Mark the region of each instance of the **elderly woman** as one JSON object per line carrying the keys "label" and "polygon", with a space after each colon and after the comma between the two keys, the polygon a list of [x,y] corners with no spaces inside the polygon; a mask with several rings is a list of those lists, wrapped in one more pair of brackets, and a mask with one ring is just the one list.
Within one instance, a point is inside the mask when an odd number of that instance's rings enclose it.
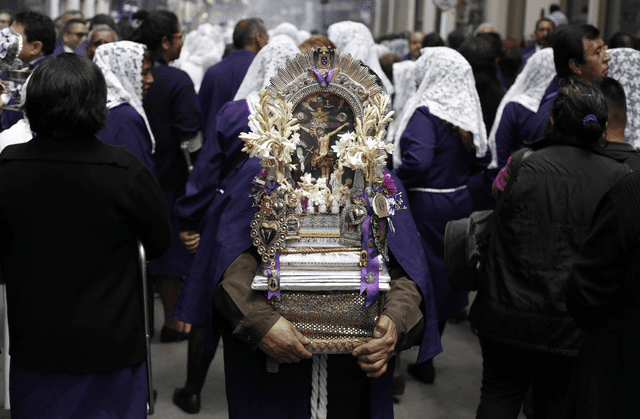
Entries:
{"label": "elderly woman", "polygon": [[[503,190],[508,177],[516,176],[492,231],[487,251],[484,277],[471,310],[470,318],[477,329],[483,354],[483,375],[478,418],[517,418],[525,395],[531,384],[533,391],[533,407],[537,417],[560,417],[569,380],[580,345],[585,337],[567,311],[564,300],[570,268],[589,232],[592,215],[600,198],[631,169],[606,154],[598,144],[605,131],[608,117],[606,103],[601,93],[587,82],[570,79],[553,100],[551,111],[551,129],[543,139],[533,142],[531,148],[516,152],[499,175],[493,187]],[[531,154],[523,161],[524,150],[532,150]]]}
{"label": "elderly woman", "polygon": [[153,61],[151,55],[144,45],[128,41],[121,41],[100,46],[96,51],[94,61],[104,74],[107,85],[107,106],[109,113],[106,123],[107,128],[99,132],[98,136],[109,144],[118,145],[123,145],[144,163],[157,179],[157,170],[152,156],[155,144],[142,101],[149,87],[154,81],[151,71]]}
{"label": "elderly woman", "polygon": [[[422,50],[422,55],[416,62],[415,78],[419,83],[418,89],[407,103],[396,132],[397,150],[394,160],[399,160],[395,172],[408,190],[411,209],[418,229],[433,281],[440,333],[444,330],[446,320],[456,315],[468,302],[467,293],[453,291],[446,280],[444,262],[444,233],[447,222],[469,216],[472,210],[471,198],[467,186],[471,168],[476,156],[483,156],[487,148],[486,133],[479,99],[475,86],[472,68],[462,55],[454,50],[444,47],[431,47]],[[426,382],[433,382],[436,373],[431,362],[416,367],[410,366],[409,372]]]}
{"label": "elderly woman", "polygon": [[168,211],[159,186],[148,169],[133,155],[122,147],[107,145],[95,135],[105,125],[107,88],[102,73],[94,63],[75,54],[64,54],[46,59],[35,71],[28,85],[25,112],[36,135],[29,143],[8,146],[0,155],[0,192],[0,263],[7,290],[11,362],[10,379],[12,416],[18,418],[146,418],[146,355],[141,284],[136,239],[143,240],[149,258],[157,258],[167,249],[171,239]]}

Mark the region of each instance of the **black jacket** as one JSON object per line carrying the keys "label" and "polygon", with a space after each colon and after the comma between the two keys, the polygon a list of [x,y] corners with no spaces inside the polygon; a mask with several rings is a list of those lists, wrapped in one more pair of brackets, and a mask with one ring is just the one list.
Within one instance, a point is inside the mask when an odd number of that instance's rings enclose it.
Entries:
{"label": "black jacket", "polygon": [[573,261],[590,230],[590,221],[599,200],[617,181],[630,171],[628,167],[594,149],[586,149],[578,146],[579,142],[568,139],[561,143],[549,141],[538,143],[537,150],[523,162],[492,231],[485,264],[487,278],[480,283],[477,297],[472,308],[471,317],[480,335],[519,347],[565,355],[575,356],[584,336],[567,312],[564,301],[567,277]]}
{"label": "black jacket", "polygon": [[168,210],[161,191],[149,170],[132,154],[123,147],[108,145],[98,138],[54,139],[38,136],[28,143],[7,147],[0,155],[0,264],[7,291],[11,360],[25,368],[38,371],[78,373],[109,371],[140,363],[146,355],[140,278],[136,240],[139,236],[145,245],[148,259],[159,257],[169,246],[172,238]]}

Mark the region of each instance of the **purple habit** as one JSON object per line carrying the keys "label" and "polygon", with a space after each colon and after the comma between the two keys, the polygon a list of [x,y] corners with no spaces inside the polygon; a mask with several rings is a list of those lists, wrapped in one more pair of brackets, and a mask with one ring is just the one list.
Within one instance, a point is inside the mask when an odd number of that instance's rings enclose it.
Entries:
{"label": "purple habit", "polygon": [[134,154],[151,172],[156,180],[158,179],[157,169],[153,160],[151,138],[147,128],[143,119],[133,107],[127,103],[123,103],[109,111],[106,121],[107,128],[97,133],[97,135],[108,144],[125,146],[126,149]]}
{"label": "purple habit", "polygon": [[215,124],[218,113],[225,103],[232,101],[238,89],[241,84],[248,69],[256,54],[250,50],[241,49],[235,51],[218,63],[207,70],[203,78],[198,95],[198,106],[203,119],[203,133],[205,142],[209,140],[209,136],[214,135]]}
{"label": "purple habit", "polygon": [[564,83],[564,81],[560,76],[556,75],[552,80],[545,92],[537,112],[533,117],[529,119],[530,123],[528,124],[526,129],[530,136],[527,138],[527,142],[532,142],[543,137],[545,133],[547,121],[549,120],[551,107],[553,98],[559,89]]}
{"label": "purple habit", "polygon": [[498,164],[498,170],[505,166],[512,153],[526,146],[523,142],[532,135],[530,131],[533,127],[532,121],[534,116],[533,112],[526,108],[522,104],[515,102],[510,102],[505,106],[496,134],[496,145]]}
{"label": "purple habit", "polygon": [[444,261],[444,233],[447,222],[467,217],[472,211],[472,202],[468,186],[469,177],[474,158],[473,152],[463,150],[460,138],[452,134],[439,118],[429,113],[428,107],[420,107],[415,112],[401,137],[402,163],[394,172],[403,181],[406,188],[428,188],[438,190],[462,188],[448,193],[410,192],[407,199],[410,203],[419,234],[418,238],[427,260],[433,285],[438,320],[443,321],[454,316],[468,304],[468,293],[455,291],[450,287],[446,279]]}

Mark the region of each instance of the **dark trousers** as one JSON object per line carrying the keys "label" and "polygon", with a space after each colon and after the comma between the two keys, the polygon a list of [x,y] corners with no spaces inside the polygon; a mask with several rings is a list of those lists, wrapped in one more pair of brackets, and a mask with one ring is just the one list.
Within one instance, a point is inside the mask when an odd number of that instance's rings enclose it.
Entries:
{"label": "dark trousers", "polygon": [[483,358],[483,371],[480,404],[477,411],[477,419],[516,419],[521,409],[524,398],[531,385],[533,393],[533,407],[536,419],[562,418],[563,405],[569,382],[575,363],[575,358],[558,355],[540,351],[520,348],[505,344],[487,338],[479,337]]}

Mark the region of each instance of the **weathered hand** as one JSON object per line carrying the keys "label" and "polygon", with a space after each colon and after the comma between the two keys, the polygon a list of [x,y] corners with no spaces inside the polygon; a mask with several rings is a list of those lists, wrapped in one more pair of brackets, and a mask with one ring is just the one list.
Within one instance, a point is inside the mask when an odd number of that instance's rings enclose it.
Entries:
{"label": "weathered hand", "polygon": [[276,323],[263,337],[258,346],[264,352],[279,363],[296,363],[303,359],[309,359],[313,355],[302,345],[306,345],[311,342],[305,337],[287,320],[282,316]]}
{"label": "weathered hand", "polygon": [[352,355],[358,357],[358,363],[364,372],[366,372],[368,377],[373,378],[379,377],[386,372],[388,363],[393,355],[397,341],[397,334],[396,327],[392,320],[386,315],[381,315],[379,320],[374,330],[374,337],[367,343],[358,347],[353,351]]}
{"label": "weathered hand", "polygon": [[179,235],[182,242],[186,248],[191,254],[195,253],[199,245],[200,238],[200,234],[193,231],[181,231]]}

